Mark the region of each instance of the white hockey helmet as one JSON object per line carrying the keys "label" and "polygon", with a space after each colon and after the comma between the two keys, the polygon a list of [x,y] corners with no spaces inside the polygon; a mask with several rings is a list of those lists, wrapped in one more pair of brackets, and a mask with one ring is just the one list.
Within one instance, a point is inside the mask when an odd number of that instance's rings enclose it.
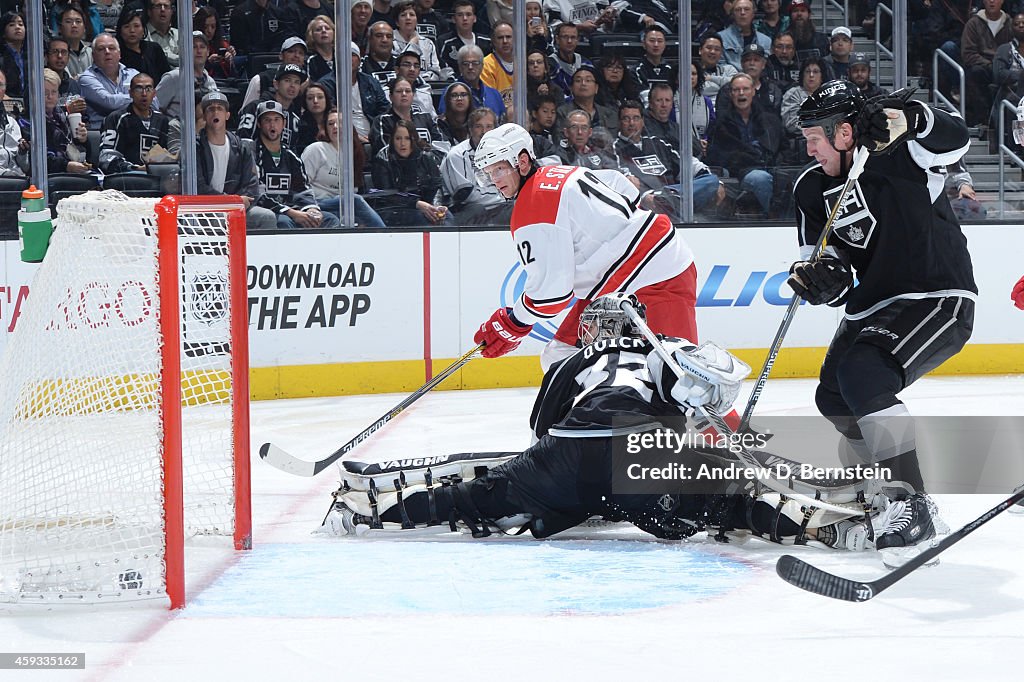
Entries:
{"label": "white hockey helmet", "polygon": [[602,339],[629,337],[641,338],[643,334],[622,308],[622,301],[628,301],[639,314],[641,318],[646,320],[646,307],[632,294],[616,293],[602,296],[589,303],[580,315],[578,335],[585,346]]}
{"label": "white hockey helmet", "polygon": [[1014,141],[1019,145],[1024,146],[1024,99],[1023,97],[1017,105],[1016,114],[1016,120],[1012,122],[1012,133]]}
{"label": "white hockey helmet", "polygon": [[484,134],[475,150],[474,163],[477,169],[477,177],[482,186],[491,185],[491,180],[483,170],[504,160],[514,167],[521,152],[526,151],[531,160],[536,160],[536,156],[531,135],[522,127],[513,123],[506,123]]}

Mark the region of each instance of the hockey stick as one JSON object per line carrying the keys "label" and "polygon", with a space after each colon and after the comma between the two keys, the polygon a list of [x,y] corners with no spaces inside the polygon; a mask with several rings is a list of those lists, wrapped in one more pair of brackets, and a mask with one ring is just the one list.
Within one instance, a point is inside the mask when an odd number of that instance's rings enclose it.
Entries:
{"label": "hockey stick", "polygon": [[348,453],[364,440],[378,430],[424,395],[441,383],[475,356],[483,348],[482,344],[471,349],[417,390],[329,456],[323,459],[313,462],[299,459],[280,448],[270,443],[263,444],[260,449],[260,457],[269,464],[283,471],[304,477],[313,477]]}
{"label": "hockey stick", "polygon": [[[773,340],[761,371],[755,383],[745,408],[737,431],[741,433],[748,429],[751,417],[781,348],[784,339],[791,325],[802,299],[794,293],[786,310],[779,328]],[[858,147],[854,153],[852,164],[847,179],[822,231],[809,260],[817,260],[825,249],[837,218],[853,185],[863,171],[869,153],[865,147]]]}
{"label": "hockey stick", "polygon": [[810,592],[831,598],[853,602],[863,602],[869,600],[947,550],[982,525],[1012,506],[1024,499],[1024,486],[1021,486],[1009,497],[988,511],[911,559],[907,563],[876,580],[867,582],[848,579],[831,574],[790,555],[780,556],[776,567],[778,575],[788,583]]}
{"label": "hockey stick", "polygon": [[[796,491],[789,482],[770,476],[767,470],[747,448],[733,438],[735,434],[722,417],[712,409],[702,406],[692,407],[698,416],[710,422],[717,433],[728,436],[735,446],[732,450],[741,464],[746,468],[760,473],[757,482],[777,492],[802,505],[847,515],[862,513],[856,510],[809,497]],[[696,370],[684,370],[671,355],[628,300],[623,300],[620,305],[632,322],[636,326],[669,368],[680,378],[687,374],[703,378]],[[816,487],[808,483],[804,483],[809,487]]]}

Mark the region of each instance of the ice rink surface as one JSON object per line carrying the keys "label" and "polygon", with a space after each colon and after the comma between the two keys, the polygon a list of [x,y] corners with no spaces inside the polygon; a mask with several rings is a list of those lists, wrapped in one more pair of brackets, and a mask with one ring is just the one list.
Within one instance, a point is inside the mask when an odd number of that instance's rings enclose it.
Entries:
{"label": "ice rink surface", "polygon": [[[626,527],[581,530],[543,542],[524,537],[481,540],[441,538],[328,538],[312,534],[327,510],[337,479],[333,468],[310,480],[279,472],[262,463],[254,453],[267,440],[309,460],[323,458],[398,402],[401,395],[258,402],[252,405],[254,549],[245,554],[225,551],[219,542],[190,541],[188,607],[171,614],[163,601],[98,607],[0,607],[0,652],[85,652],[86,671],[0,673],[0,680],[284,680],[288,682],[355,680],[715,680],[848,679],[895,680],[999,680],[1019,678],[1024,631],[1024,516],[1002,515],[943,555],[941,566],[917,572],[868,603],[847,604],[804,593],[776,578],[774,561],[786,551],[847,577],[874,579],[884,571],[875,553],[852,554],[808,547],[784,548],[754,539],[742,544],[718,545],[701,534],[687,542],[662,542]],[[521,449],[529,443],[527,421],[535,389],[433,392],[354,451],[363,461],[464,451]],[[913,413],[921,415],[1024,415],[1024,376],[980,378],[926,378],[902,394]],[[758,415],[814,414],[812,381],[772,380],[762,395]],[[956,529],[1000,500],[1000,496],[937,495],[944,518]]]}

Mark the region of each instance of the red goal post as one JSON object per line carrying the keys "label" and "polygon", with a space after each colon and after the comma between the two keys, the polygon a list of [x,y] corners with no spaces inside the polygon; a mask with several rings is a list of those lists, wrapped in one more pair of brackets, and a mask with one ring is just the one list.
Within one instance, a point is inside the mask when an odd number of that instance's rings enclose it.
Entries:
{"label": "red goal post", "polygon": [[251,512],[249,478],[248,369],[245,267],[245,209],[239,197],[203,196],[132,199],[115,192],[92,192],[62,200],[50,249],[33,280],[24,313],[0,363],[0,603],[90,602],[168,597],[172,608],[182,607],[185,597],[185,542],[188,535],[231,535],[235,549],[251,548]]}

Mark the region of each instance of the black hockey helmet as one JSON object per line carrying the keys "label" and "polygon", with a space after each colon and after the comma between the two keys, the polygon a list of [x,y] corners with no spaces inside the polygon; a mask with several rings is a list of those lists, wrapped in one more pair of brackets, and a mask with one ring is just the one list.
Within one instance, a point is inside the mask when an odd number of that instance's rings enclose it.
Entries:
{"label": "black hockey helmet", "polygon": [[798,118],[801,128],[822,127],[829,140],[833,140],[836,126],[844,122],[853,122],[858,116],[866,101],[855,84],[845,80],[833,80],[823,84],[809,97],[802,104],[798,113]]}

